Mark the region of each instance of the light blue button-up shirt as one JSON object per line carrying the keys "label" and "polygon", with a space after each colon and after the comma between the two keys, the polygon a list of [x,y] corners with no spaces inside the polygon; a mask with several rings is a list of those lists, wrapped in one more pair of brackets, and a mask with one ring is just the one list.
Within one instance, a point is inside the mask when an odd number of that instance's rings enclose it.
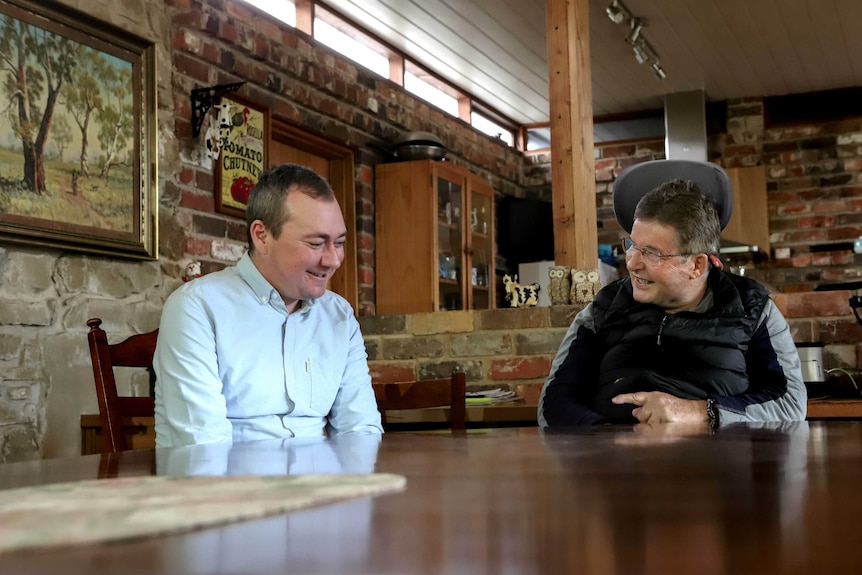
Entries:
{"label": "light blue button-up shirt", "polygon": [[383,433],[371,384],[363,338],[350,305],[341,297],[328,291],[319,299],[302,301],[299,309],[289,314],[278,292],[265,280],[246,253],[237,265],[186,283],[169,296],[164,306],[154,361],[156,375],[155,426],[158,447],[192,444],[306,436],[334,435],[351,432]]}

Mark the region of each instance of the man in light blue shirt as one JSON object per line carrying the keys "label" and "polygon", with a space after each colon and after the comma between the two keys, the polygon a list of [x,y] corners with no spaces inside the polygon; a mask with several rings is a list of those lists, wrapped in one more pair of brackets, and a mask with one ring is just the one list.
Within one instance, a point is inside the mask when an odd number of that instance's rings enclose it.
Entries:
{"label": "man in light blue shirt", "polygon": [[350,303],[326,289],[327,282],[343,260],[347,229],[339,206],[329,185],[313,169],[288,163],[264,171],[250,195],[247,207],[249,250],[236,265],[186,283],[169,296],[164,306],[154,363],[157,378],[155,406],[157,446],[165,446],[352,433],[383,433],[372,388],[364,342]]}

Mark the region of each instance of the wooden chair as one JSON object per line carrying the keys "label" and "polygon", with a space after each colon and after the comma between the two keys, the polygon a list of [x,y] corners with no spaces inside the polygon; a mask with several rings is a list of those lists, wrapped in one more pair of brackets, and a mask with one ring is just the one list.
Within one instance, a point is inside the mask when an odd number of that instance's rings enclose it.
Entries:
{"label": "wooden chair", "polygon": [[438,407],[450,407],[450,422],[452,430],[464,430],[466,426],[466,374],[462,372],[453,372],[451,378],[422,381],[386,383],[372,383],[379,410],[385,423],[385,412],[389,410],[402,410]]}
{"label": "wooden chair", "polygon": [[90,328],[88,338],[102,427],[103,453],[116,453],[127,449],[123,426],[123,418],[138,416],[154,417],[154,397],[118,397],[115,378],[113,370],[114,366],[152,368],[153,359],[158,333],[158,329],[148,333],[134,335],[119,343],[108,345],[106,332],[99,327],[103,321],[99,318],[91,318],[86,323]]}

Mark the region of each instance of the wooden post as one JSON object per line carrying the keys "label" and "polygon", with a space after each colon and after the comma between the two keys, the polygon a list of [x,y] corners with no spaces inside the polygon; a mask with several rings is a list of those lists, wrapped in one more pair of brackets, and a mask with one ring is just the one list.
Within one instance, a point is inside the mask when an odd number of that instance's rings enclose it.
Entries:
{"label": "wooden post", "polygon": [[589,21],[589,0],[547,0],[547,24],[550,102],[551,143],[555,260],[556,265],[585,270],[597,269],[598,251],[592,109]]}

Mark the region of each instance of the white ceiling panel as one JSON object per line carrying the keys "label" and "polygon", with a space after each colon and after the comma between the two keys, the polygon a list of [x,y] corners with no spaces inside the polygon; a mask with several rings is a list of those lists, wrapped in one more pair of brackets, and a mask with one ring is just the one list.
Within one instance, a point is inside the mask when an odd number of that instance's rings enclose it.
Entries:
{"label": "white ceiling panel", "polygon": [[[857,30],[862,19],[862,0],[624,0],[631,13],[648,21],[643,33],[657,51],[668,78],[657,81],[648,65],[637,64],[631,46],[625,43],[626,27],[612,23],[604,12],[611,0],[590,0],[591,71],[594,114],[603,115],[662,108],[664,94],[703,88],[708,100],[779,95],[862,85],[862,34]],[[327,4],[344,13],[416,61],[520,124],[547,122],[549,113],[546,40],[545,0],[328,0]]]}

